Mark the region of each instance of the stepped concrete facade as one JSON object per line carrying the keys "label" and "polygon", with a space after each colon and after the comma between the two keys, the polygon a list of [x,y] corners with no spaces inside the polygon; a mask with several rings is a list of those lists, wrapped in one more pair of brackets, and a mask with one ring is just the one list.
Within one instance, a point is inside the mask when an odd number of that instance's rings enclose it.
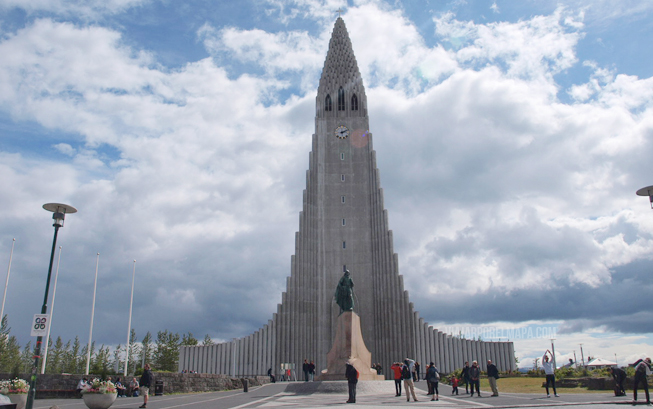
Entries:
{"label": "stepped concrete facade", "polygon": [[180,349],[179,369],[239,376],[265,374],[270,367],[277,374],[282,364],[294,364],[299,377],[304,359],[314,360],[318,371],[326,368],[327,354],[333,345],[339,309],[333,299],[337,284],[345,269],[350,270],[355,286],[355,312],[359,315],[363,339],[372,356],[372,362],[381,364],[388,379],[392,378],[390,367],[393,362],[409,357],[421,363],[423,368],[432,360],[443,373],[462,367],[465,361],[477,360],[484,370],[488,358],[496,363],[500,370],[515,370],[514,349],[512,342],[487,342],[463,339],[438,331],[423,320],[410,301],[398,268],[398,256],[394,253],[392,232],[389,227],[369,124],[366,93],[344,22],[340,16],[335,23],[317,93],[315,124],[298,231],[295,237],[295,254],[291,259],[291,273],[287,280],[287,289],[271,320],[255,333],[232,342],[206,346],[187,346]]}

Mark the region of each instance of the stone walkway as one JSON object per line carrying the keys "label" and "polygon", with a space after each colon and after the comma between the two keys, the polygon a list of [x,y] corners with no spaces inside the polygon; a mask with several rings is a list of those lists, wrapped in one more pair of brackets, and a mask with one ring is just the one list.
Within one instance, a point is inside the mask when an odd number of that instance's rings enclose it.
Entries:
{"label": "stone walkway", "polygon": [[[147,408],[160,409],[187,408],[191,409],[290,408],[325,408],[338,406],[362,408],[389,408],[400,407],[423,408],[450,408],[454,409],[475,408],[563,407],[569,409],[591,406],[598,409],[632,404],[632,393],[625,397],[614,397],[612,393],[593,393],[577,394],[561,392],[560,397],[546,398],[545,394],[515,394],[503,393],[498,397],[490,397],[490,392],[482,391],[482,397],[470,397],[465,395],[451,396],[451,387],[447,385],[440,385],[440,401],[430,401],[430,396],[426,396],[426,383],[422,381],[416,383],[417,402],[407,402],[404,395],[395,398],[394,381],[360,381],[357,390],[357,404],[347,404],[347,384],[344,380],[335,382],[303,382],[277,383],[249,389],[249,392],[235,391],[157,396],[151,397]],[[82,400],[61,399],[57,400],[36,400],[33,409],[48,409],[55,405],[62,409],[85,409]],[[111,408],[136,408],[143,403],[141,398],[118,398]]]}

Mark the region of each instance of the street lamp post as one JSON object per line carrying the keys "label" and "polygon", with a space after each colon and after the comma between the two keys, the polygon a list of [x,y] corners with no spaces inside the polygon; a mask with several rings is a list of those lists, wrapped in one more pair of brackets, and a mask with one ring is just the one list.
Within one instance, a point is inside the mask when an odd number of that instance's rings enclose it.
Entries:
{"label": "street lamp post", "polygon": [[652,186],[648,186],[640,189],[635,192],[639,196],[648,196],[651,204],[651,208],[653,208],[653,184]]}
{"label": "street lamp post", "polygon": [[52,320],[54,309],[56,293],[57,285],[61,255],[62,246],[59,246],[58,261],[57,268],[55,274],[53,289],[53,295],[51,307],[51,311],[50,318],[48,321],[47,331],[41,370],[41,374],[45,374],[49,345],[51,329]]}
{"label": "street lamp post", "polygon": [[[41,314],[47,314],[47,301],[56,246],[58,231],[64,224],[65,214],[77,213],[77,209],[69,205],[57,203],[48,203],[43,205],[44,209],[53,213],[54,227],[54,234],[48,273],[46,283],[44,299],[41,311]],[[30,387],[25,408],[32,409],[36,391],[36,385],[37,375],[39,368],[39,362],[41,350],[42,336],[37,337],[34,359],[34,363],[30,380]]]}

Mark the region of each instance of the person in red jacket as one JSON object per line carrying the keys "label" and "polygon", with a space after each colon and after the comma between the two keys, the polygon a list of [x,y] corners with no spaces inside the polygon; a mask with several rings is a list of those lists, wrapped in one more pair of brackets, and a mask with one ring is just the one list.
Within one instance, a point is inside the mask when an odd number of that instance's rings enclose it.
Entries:
{"label": "person in red jacket", "polygon": [[397,397],[401,396],[402,386],[401,387],[402,375],[401,376],[402,368],[402,364],[396,362],[390,367],[393,371],[396,391],[396,395]]}

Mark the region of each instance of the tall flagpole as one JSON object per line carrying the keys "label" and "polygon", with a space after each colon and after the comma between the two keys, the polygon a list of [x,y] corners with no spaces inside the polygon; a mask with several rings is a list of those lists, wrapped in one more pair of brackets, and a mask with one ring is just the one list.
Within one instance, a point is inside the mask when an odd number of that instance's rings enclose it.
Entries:
{"label": "tall flagpole", "polygon": [[98,273],[99,261],[99,257],[100,253],[98,251],[97,255],[95,277],[93,296],[93,300],[90,325],[89,340],[87,350],[87,358],[85,374],[87,375],[89,374],[90,366],[91,349],[92,339],[93,326],[95,305]]}
{"label": "tall flagpole", "polygon": [[125,378],[128,374],[128,367],[130,348],[131,323],[132,317],[133,298],[134,290],[135,269],[136,263],[136,259],[133,262],[133,267],[132,282],[129,314],[128,329],[127,334],[126,355],[124,371]]}
{"label": "tall flagpole", "polygon": [[14,247],[16,239],[14,238],[13,237],[8,268],[5,285],[3,298],[2,302],[2,306],[0,310],[0,324],[2,323],[1,322],[4,317],[4,311],[5,303],[7,292],[9,278],[13,254]]}
{"label": "tall flagpole", "polygon": [[48,325],[48,328],[45,340],[45,346],[42,365],[41,374],[45,374],[46,365],[48,350],[52,320],[54,309],[55,300],[59,269],[60,263],[61,254],[62,246],[59,246],[59,250],[57,267],[54,280],[53,291],[50,313],[50,317]]}

